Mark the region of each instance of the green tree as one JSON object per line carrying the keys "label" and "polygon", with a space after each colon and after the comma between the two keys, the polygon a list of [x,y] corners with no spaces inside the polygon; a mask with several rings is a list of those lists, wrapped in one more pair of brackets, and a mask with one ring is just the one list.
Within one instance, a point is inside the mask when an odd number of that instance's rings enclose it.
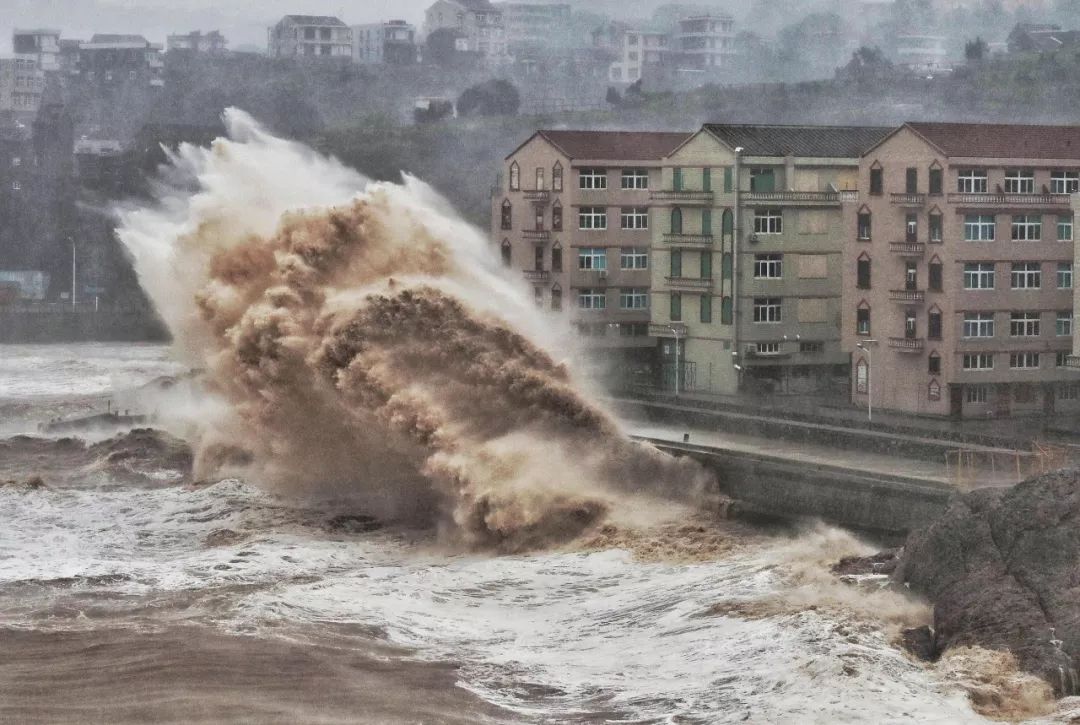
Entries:
{"label": "green tree", "polygon": [[506,80],[494,79],[469,87],[460,96],[457,103],[458,114],[462,116],[479,115],[483,116],[516,115],[520,106],[520,95],[515,86]]}

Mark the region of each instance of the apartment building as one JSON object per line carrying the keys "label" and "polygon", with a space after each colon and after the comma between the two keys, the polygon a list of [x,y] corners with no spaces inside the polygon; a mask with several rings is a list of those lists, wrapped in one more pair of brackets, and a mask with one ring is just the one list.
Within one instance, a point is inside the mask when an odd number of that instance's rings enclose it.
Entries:
{"label": "apartment building", "polygon": [[219,55],[227,52],[227,40],[224,35],[216,30],[205,33],[194,31],[187,33],[169,35],[166,40],[166,48],[168,52],[181,52],[210,55]]}
{"label": "apartment building", "polygon": [[503,11],[487,0],[438,0],[425,11],[425,35],[429,35],[437,30],[443,29],[452,30],[459,34],[456,43],[456,51],[477,53],[490,63],[498,64],[509,61],[506,29],[504,24]]}
{"label": "apartment building", "polygon": [[78,73],[84,82],[107,85],[112,83],[137,82],[159,87],[164,85],[163,73],[164,63],[161,55],[162,45],[147,41],[142,35],[114,34],[94,34],[88,42],[80,43],[77,58]]}
{"label": "apartment building", "polygon": [[713,71],[730,66],[736,52],[734,41],[735,37],[733,17],[726,15],[703,15],[687,17],[679,20],[675,35],[675,44],[678,54],[678,68],[682,71]]}
{"label": "apartment building", "polygon": [[[741,390],[805,390],[843,382],[847,358],[840,345],[841,282],[844,235],[842,205],[856,200],[860,152],[882,138],[889,129],[871,128],[708,124],[663,159],[662,186],[653,192],[653,334],[679,345],[679,375],[681,388],[727,394]],[[662,347],[668,386],[674,384],[675,346]]]}
{"label": "apartment building", "polygon": [[38,111],[45,88],[45,72],[37,66],[37,62],[32,55],[21,55],[14,57],[0,58],[0,112],[13,112],[24,117],[30,117]]}
{"label": "apartment building", "polygon": [[538,307],[567,315],[591,348],[605,351],[610,364],[648,365],[654,358],[657,340],[650,336],[651,233],[650,190],[660,187],[662,159],[689,136],[683,133],[617,132],[540,130],[506,158],[492,200],[492,235],[507,266],[522,273],[523,283],[530,285]]}
{"label": "apartment building", "polygon": [[858,204],[845,205],[843,348],[853,354],[851,392],[854,404],[905,412],[956,417],[983,417],[1076,408],[1080,399],[1079,375],[1066,367],[1073,347],[1073,210],[1070,196],[1080,187],[1080,127],[922,123],[906,123],[866,153],[859,164],[860,186],[865,190]]}
{"label": "apartment building", "polygon": [[275,26],[268,28],[268,56],[274,58],[338,59],[351,59],[353,51],[352,40],[352,30],[335,16],[286,15]]}
{"label": "apartment building", "polygon": [[570,31],[572,8],[569,4],[562,3],[510,2],[500,2],[492,4],[503,16],[507,43],[511,48],[524,46],[529,47],[564,44]]}
{"label": "apartment building", "polygon": [[49,72],[59,70],[60,38],[60,31],[51,29],[39,29],[17,29],[13,32],[12,41],[13,52],[18,57],[33,60],[37,68],[45,72]]}
{"label": "apartment building", "polygon": [[417,62],[418,58],[417,32],[415,26],[403,20],[391,20],[387,22],[352,26],[353,58],[354,62],[365,64],[411,65]]}

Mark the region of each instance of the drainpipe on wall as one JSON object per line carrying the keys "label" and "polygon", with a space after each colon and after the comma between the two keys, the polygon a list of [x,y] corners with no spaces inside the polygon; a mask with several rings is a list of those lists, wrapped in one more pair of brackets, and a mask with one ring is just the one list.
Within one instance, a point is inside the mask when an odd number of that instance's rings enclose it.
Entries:
{"label": "drainpipe on wall", "polygon": [[[733,357],[743,363],[739,345],[740,319],[739,288],[739,268],[740,248],[742,236],[741,217],[740,162],[743,147],[735,147],[735,152],[733,180],[735,198],[733,214],[732,277],[732,311],[733,333]],[[736,370],[736,393],[740,387],[741,377],[740,371]]]}

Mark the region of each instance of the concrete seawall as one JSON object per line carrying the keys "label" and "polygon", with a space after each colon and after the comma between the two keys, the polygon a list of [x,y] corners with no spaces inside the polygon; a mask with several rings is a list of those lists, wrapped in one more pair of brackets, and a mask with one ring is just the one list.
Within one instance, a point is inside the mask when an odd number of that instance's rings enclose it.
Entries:
{"label": "concrete seawall", "polygon": [[118,342],[162,342],[168,340],[168,334],[163,324],[151,314],[143,311],[91,310],[84,309],[72,310],[59,306],[55,309],[33,311],[0,308],[0,343]]}

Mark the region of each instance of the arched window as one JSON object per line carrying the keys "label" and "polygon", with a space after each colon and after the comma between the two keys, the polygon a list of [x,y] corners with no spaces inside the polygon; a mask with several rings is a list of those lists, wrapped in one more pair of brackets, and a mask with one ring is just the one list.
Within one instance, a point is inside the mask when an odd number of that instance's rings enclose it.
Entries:
{"label": "arched window", "polygon": [[869,186],[869,191],[870,195],[882,195],[884,187],[883,178],[883,168],[880,162],[875,160],[870,169]]}
{"label": "arched window", "polygon": [[563,272],[563,249],[560,242],[556,241],[552,248],[551,259],[551,267],[553,272]]}
{"label": "arched window", "polygon": [[535,169],[535,189],[538,191],[546,190],[545,175],[545,170],[542,166]]}
{"label": "arched window", "polygon": [[552,210],[552,227],[553,231],[563,231],[563,208],[559,200],[556,200],[553,205]]}
{"label": "arched window", "polygon": [[724,253],[722,257],[722,277],[725,282],[730,282],[732,278],[732,253]]}
{"label": "arched window", "polygon": [[942,312],[938,306],[934,305],[928,312],[928,324],[927,337],[931,340],[942,340]]}
{"label": "arched window", "polygon": [[733,315],[732,298],[728,296],[722,297],[721,308],[721,323],[725,325],[731,325],[733,322]]}
{"label": "arched window", "polygon": [[872,240],[872,215],[869,207],[863,206],[859,211],[857,217],[857,238],[863,241]]}
{"label": "arched window", "polygon": [[505,238],[502,243],[501,250],[502,259],[504,266],[509,267],[511,266],[512,258],[512,251],[510,242]]}
{"label": "arched window", "polygon": [[504,199],[501,206],[501,226],[502,230],[512,230],[512,206],[509,200]]}
{"label": "arched window", "polygon": [[868,394],[869,390],[869,366],[865,358],[860,358],[856,365],[856,393],[862,395]]}
{"label": "arched window", "polygon": [[516,161],[510,165],[509,182],[509,187],[510,191],[520,191],[520,167]]}
{"label": "arched window", "polygon": [[939,256],[935,255],[928,264],[928,288],[932,291],[942,291],[943,287],[943,265]]}
{"label": "arched window", "polygon": [[940,196],[943,192],[943,170],[941,164],[935,159],[929,168],[929,182],[928,191],[931,196]]}
{"label": "arched window", "polygon": [[552,190],[556,192],[561,192],[563,189],[563,168],[560,162],[556,161],[552,173]]}
{"label": "arched window", "polygon": [[928,399],[932,401],[937,401],[941,399],[941,386],[937,380],[931,380],[928,386]]}
{"label": "arched window", "polygon": [[941,374],[941,356],[936,350],[931,352],[928,358],[928,373],[932,375],[937,375]]}
{"label": "arched window", "polygon": [[857,257],[857,283],[856,285],[858,289],[871,289],[871,260],[868,254],[864,252]]}
{"label": "arched window", "polygon": [[869,336],[871,333],[871,308],[864,299],[857,308],[856,313],[856,334],[862,336]]}
{"label": "arched window", "polygon": [[728,209],[724,209],[722,216],[722,228],[723,240],[726,244],[732,240],[734,232],[734,222],[732,210]]}
{"label": "arched window", "polygon": [[562,287],[557,283],[553,285],[551,292],[551,309],[554,311],[562,311]]}
{"label": "arched window", "polygon": [[682,211],[680,207],[674,207],[671,212],[671,226],[670,230],[672,234],[682,234]]}

